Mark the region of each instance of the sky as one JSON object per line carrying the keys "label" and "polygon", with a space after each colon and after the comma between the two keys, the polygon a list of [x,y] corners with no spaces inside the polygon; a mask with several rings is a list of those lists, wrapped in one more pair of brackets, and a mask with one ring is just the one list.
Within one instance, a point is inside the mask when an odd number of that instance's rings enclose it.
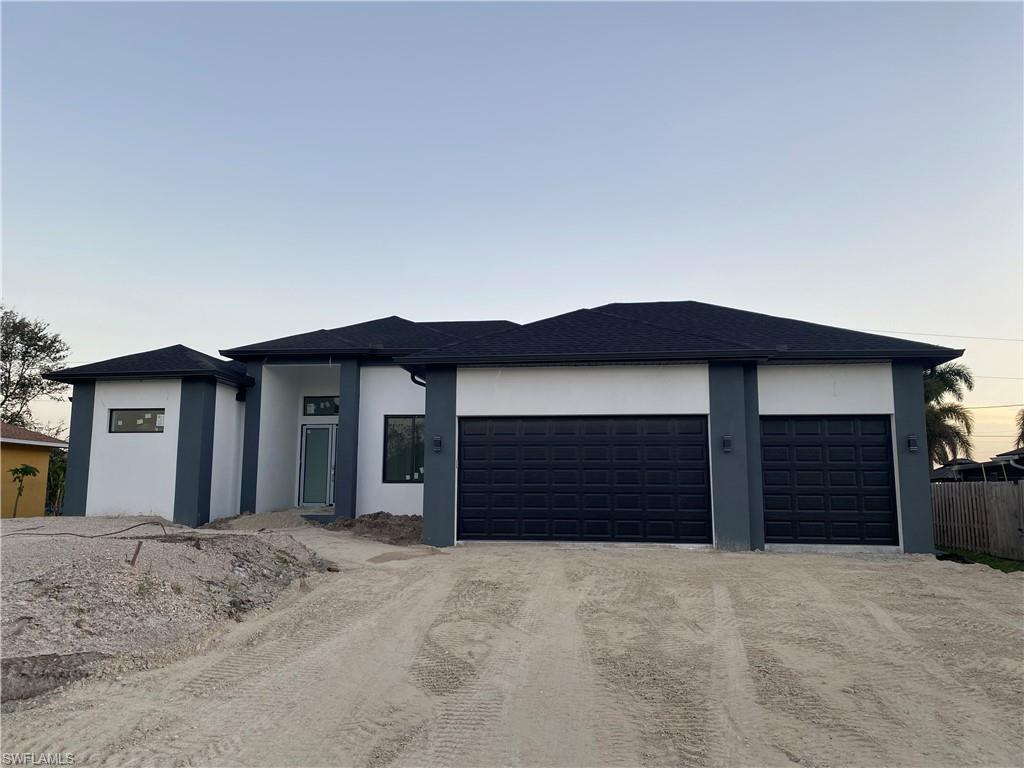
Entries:
{"label": "sky", "polygon": [[[549,4],[3,3],[2,16],[3,302],[47,322],[70,342],[76,364],[181,342],[208,353],[240,344],[395,314],[414,320],[505,318],[521,322],[611,301],[696,300],[961,347],[975,375],[976,456],[1010,448],[1014,408],[979,407],[1024,402],[1022,6],[1018,4]],[[45,421],[67,420],[68,405],[43,402],[34,411]]]}

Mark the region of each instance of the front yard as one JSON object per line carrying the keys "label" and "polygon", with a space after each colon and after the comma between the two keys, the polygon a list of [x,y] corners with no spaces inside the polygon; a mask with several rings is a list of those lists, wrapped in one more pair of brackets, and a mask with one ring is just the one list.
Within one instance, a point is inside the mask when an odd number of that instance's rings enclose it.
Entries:
{"label": "front yard", "polygon": [[3,751],[76,754],[78,764],[181,765],[548,765],[1020,765],[1024,756],[1024,575],[918,557],[876,557],[700,552],[661,548],[478,544],[440,551],[418,546],[400,548],[308,526],[290,533],[341,571],[318,577],[310,590],[290,593],[274,610],[234,625],[208,649],[162,668],[78,683],[3,716]]}

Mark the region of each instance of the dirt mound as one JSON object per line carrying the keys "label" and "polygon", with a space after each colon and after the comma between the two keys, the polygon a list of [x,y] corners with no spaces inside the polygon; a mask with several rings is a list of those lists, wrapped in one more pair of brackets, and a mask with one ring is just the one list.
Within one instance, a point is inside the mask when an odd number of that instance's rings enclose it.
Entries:
{"label": "dirt mound", "polygon": [[9,536],[13,531],[4,523],[2,578],[3,611],[0,620],[2,639],[3,700],[32,695],[80,677],[110,669],[122,670],[156,665],[195,648],[228,618],[238,620],[249,612],[267,606],[294,581],[326,567],[322,561],[288,535],[198,532],[167,526],[168,534],[85,538],[110,527],[110,521],[78,520],[73,531],[66,525],[42,525],[28,535]]}
{"label": "dirt mound", "polygon": [[204,529],[256,531],[261,530],[281,530],[306,526],[310,523],[304,518],[303,514],[318,513],[317,509],[306,509],[292,508],[266,513],[239,515],[215,520],[201,527]]}
{"label": "dirt mound", "polygon": [[395,515],[385,512],[378,512],[353,518],[340,518],[326,525],[329,530],[347,530],[358,536],[369,538],[392,545],[407,546],[421,543],[422,535],[422,517],[417,515]]}

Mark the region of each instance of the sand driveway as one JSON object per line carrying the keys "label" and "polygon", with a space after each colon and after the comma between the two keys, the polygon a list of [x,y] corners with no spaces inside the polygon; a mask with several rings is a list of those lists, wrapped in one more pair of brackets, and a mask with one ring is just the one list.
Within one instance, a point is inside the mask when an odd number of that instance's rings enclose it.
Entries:
{"label": "sand driveway", "polygon": [[293,535],[341,566],[292,591],[273,612],[232,626],[214,643],[167,667],[80,683],[3,717],[4,752],[74,753],[77,765],[447,766],[848,765],[1020,765],[1024,759],[1024,576],[920,558],[867,558],[602,547],[589,549],[517,544],[464,546],[437,555],[425,548],[397,548],[308,527]]}

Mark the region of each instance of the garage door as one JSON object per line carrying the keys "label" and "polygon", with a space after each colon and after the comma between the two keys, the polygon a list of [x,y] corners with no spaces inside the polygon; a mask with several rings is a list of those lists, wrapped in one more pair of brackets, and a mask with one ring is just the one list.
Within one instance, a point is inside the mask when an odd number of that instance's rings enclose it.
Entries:
{"label": "garage door", "polygon": [[770,543],[809,543],[898,545],[898,531],[889,416],[836,416],[832,417],[761,417],[761,432],[763,484],[766,541]]}
{"label": "garage door", "polygon": [[711,543],[711,527],[706,417],[462,418],[460,422],[458,518],[459,539],[526,539],[654,541]]}

